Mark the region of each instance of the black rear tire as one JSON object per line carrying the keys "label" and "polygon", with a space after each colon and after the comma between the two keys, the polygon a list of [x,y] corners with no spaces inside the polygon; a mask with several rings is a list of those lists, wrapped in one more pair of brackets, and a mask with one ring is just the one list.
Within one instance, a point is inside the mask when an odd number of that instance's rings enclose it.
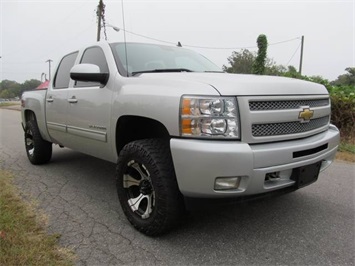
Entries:
{"label": "black rear tire", "polygon": [[184,204],[182,195],[179,190],[171,157],[168,141],[157,139],[147,139],[132,142],[126,145],[120,153],[117,168],[117,186],[118,196],[123,210],[130,223],[139,231],[149,236],[155,236],[163,234],[169,231],[179,222],[184,211]]}
{"label": "black rear tire", "polygon": [[52,154],[52,143],[44,140],[41,135],[37,124],[36,120],[30,120],[26,122],[25,133],[25,145],[27,156],[29,160],[32,164],[37,165],[48,163],[50,161]]}

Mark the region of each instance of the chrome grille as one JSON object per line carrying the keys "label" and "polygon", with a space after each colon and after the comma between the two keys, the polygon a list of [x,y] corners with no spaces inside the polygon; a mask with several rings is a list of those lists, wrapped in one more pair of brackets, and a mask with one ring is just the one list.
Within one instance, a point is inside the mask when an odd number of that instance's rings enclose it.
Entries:
{"label": "chrome grille", "polygon": [[249,103],[249,107],[251,111],[273,110],[297,109],[302,106],[317,107],[328,106],[329,104],[329,99],[313,99],[311,100],[291,100],[269,101],[250,101]]}
{"label": "chrome grille", "polygon": [[329,116],[325,116],[318,118],[314,119],[309,122],[305,123],[300,123],[299,121],[289,122],[278,123],[256,124],[252,124],[252,135],[255,137],[271,136],[280,135],[294,134],[299,133],[310,131],[324,126],[328,124],[329,120]]}

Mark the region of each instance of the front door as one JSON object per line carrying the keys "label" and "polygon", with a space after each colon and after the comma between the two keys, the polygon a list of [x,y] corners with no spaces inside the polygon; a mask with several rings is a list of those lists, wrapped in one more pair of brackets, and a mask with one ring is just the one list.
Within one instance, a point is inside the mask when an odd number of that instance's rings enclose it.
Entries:
{"label": "front door", "polygon": [[[73,88],[68,89],[68,106],[67,129],[69,141],[68,147],[87,154],[107,160],[111,159],[112,155],[113,144],[111,143],[110,130],[112,91],[106,87],[103,87],[102,84],[93,82],[82,82],[76,81]],[[101,48],[96,46],[85,49],[80,63],[88,63],[98,65],[101,72],[109,73],[105,56]]]}

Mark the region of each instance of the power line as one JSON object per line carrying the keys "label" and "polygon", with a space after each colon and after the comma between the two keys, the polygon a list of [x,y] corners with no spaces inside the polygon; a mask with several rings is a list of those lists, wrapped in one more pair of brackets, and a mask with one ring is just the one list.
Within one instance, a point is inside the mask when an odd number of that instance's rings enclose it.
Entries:
{"label": "power line", "polygon": [[[204,46],[186,45],[182,45],[184,46],[194,48],[210,49],[221,50],[234,50],[249,49],[253,49],[258,47],[256,46],[238,47],[208,47]],[[291,39],[290,39],[273,43],[268,44],[268,46],[272,46],[284,43],[293,41],[299,39],[299,37]]]}
{"label": "power line", "polygon": [[292,60],[299,49],[301,45],[301,41],[293,54],[289,60],[286,65],[288,66],[291,60]]}
{"label": "power line", "polygon": [[[196,48],[218,50],[231,50],[250,49],[257,48],[257,46],[236,47],[218,47],[200,46],[187,44],[183,44],[184,47]],[[123,29],[122,28],[123,31],[133,35],[151,40],[157,41],[163,43],[169,44],[176,45],[176,42],[167,41],[155,38],[140,34],[136,33]],[[272,46],[285,43],[300,39],[300,37],[296,37],[296,38],[289,39],[273,43],[268,44],[268,46]]]}
{"label": "power line", "polygon": [[174,42],[166,41],[151,37],[136,33],[123,29],[120,30],[124,30],[122,31],[126,32],[133,35],[148,39],[156,41],[163,43],[172,44],[172,45],[176,45],[176,43]]}

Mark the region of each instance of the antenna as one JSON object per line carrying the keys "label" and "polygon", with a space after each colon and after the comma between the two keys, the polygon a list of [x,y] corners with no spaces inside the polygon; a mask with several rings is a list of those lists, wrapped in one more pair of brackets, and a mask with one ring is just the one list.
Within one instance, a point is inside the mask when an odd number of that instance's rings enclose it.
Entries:
{"label": "antenna", "polygon": [[124,39],[125,53],[126,65],[127,77],[129,76],[128,67],[128,58],[127,53],[126,36],[125,20],[124,13],[124,2],[125,1],[121,0],[122,12],[123,23]]}

